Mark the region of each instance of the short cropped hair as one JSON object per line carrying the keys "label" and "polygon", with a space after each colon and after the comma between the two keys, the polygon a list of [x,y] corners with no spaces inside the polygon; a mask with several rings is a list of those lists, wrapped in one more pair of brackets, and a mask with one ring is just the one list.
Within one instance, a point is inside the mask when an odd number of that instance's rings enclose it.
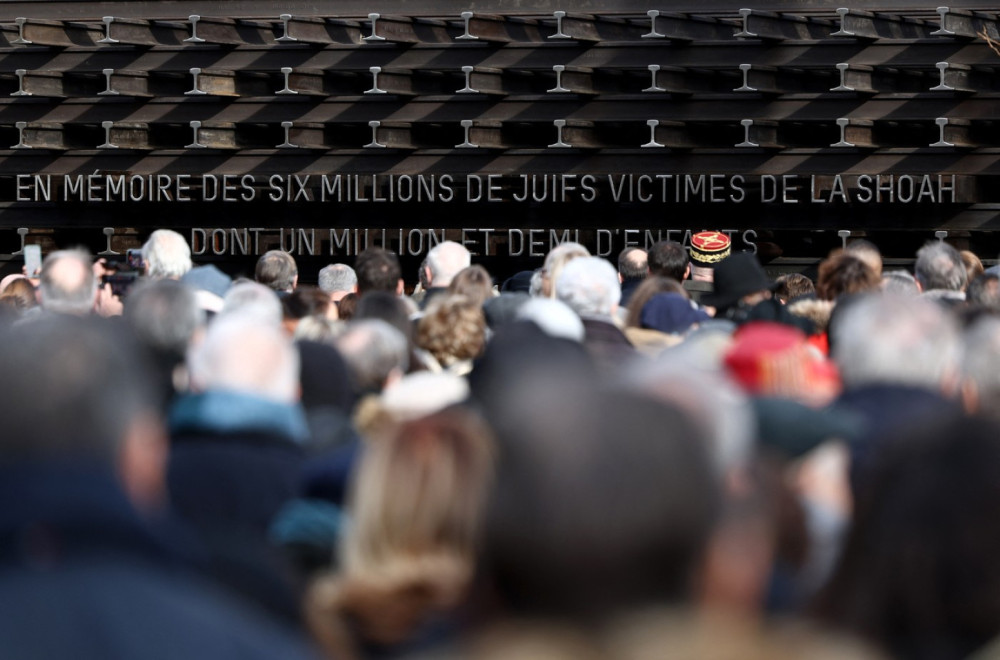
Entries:
{"label": "short cropped hair", "polygon": [[358,279],[354,269],[347,265],[341,263],[337,263],[326,266],[319,271],[318,278],[318,285],[320,289],[327,293],[344,292],[352,292],[357,285]]}
{"label": "short cropped hair", "polygon": [[357,256],[355,263],[355,270],[358,280],[358,293],[363,294],[369,291],[384,291],[395,293],[402,274],[401,266],[398,258],[394,253],[382,248],[367,248]]}
{"label": "short cropped hair", "polygon": [[406,337],[398,329],[379,319],[365,319],[350,322],[344,332],[336,338],[335,344],[350,366],[358,393],[375,393],[380,392],[393,372],[405,373],[409,363],[409,347]]}
{"label": "short cropped hair", "polygon": [[142,256],[145,266],[145,274],[152,279],[178,279],[192,269],[191,250],[186,240],[177,232],[166,229],[159,229],[152,233],[142,248]]}
{"label": "short cropped hair", "polygon": [[618,258],[618,271],[623,279],[641,279],[645,278],[648,272],[648,256],[645,250],[635,247],[630,247],[621,251]]}
{"label": "short cropped hair", "polygon": [[683,281],[685,273],[690,262],[688,251],[681,244],[674,241],[661,241],[654,244],[648,251],[648,269],[650,274],[671,278],[678,281]]}
{"label": "short cropped hair", "polygon": [[270,250],[258,259],[255,270],[255,280],[259,283],[278,292],[290,291],[294,288],[298,272],[294,258],[288,253],[282,250]]}
{"label": "short cropped hair", "polygon": [[460,244],[453,241],[445,241],[432,247],[426,257],[426,265],[430,272],[430,284],[435,287],[445,287],[449,285],[454,277],[462,270],[469,267],[471,263],[471,256],[467,248]]}

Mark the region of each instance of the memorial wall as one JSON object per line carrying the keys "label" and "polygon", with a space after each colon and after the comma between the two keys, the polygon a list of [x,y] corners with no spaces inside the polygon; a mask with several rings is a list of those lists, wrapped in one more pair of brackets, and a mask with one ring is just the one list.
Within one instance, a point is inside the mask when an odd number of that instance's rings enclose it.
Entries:
{"label": "memorial wall", "polygon": [[990,261],[1000,253],[1000,129],[1000,56],[990,43],[998,37],[997,12],[975,5],[940,7],[884,2],[842,7],[835,3],[627,2],[386,2],[291,3],[233,2],[8,2],[0,23],[0,257],[13,271],[24,244],[85,245],[95,252],[124,253],[158,227],[174,228],[189,238],[198,259],[249,272],[257,255],[279,246],[295,255],[305,275],[375,244],[396,251],[413,270],[434,242],[458,239],[497,275],[536,265],[554,243],[575,239],[602,256],[707,229],[730,233],[735,249],[755,250],[774,267],[802,267],[852,236],[869,236],[891,257],[909,258],[920,244],[942,233]]}

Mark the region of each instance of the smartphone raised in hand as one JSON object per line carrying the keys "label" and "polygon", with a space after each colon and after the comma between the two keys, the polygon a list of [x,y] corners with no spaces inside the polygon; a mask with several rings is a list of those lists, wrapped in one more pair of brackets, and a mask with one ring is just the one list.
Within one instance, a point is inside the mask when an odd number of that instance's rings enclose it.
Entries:
{"label": "smartphone raised in hand", "polygon": [[31,245],[26,245],[23,250],[24,254],[24,262],[25,269],[24,274],[30,278],[36,278],[40,276],[42,264],[41,246],[36,244]]}

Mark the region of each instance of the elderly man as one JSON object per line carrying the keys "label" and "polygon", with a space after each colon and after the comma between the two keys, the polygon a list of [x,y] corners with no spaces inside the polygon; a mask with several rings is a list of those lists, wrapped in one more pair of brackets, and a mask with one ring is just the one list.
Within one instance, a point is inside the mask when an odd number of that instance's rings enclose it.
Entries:
{"label": "elderly man", "polygon": [[143,360],[121,327],[96,318],[50,317],[5,332],[0,340],[0,369],[11,376],[0,381],[0,408],[5,430],[0,439],[0,612],[0,634],[5,658],[74,658],[80,660],[126,660],[154,656],[165,660],[210,657],[222,660],[309,657],[297,641],[259,614],[224,597],[189,570],[163,531],[152,527],[164,501],[164,465],[166,442],[150,392]]}
{"label": "elderly man", "polygon": [[565,265],[555,283],[556,297],[574,310],[581,318],[585,330],[584,345],[600,367],[609,371],[616,369],[636,355],[635,349],[613,320],[619,305],[621,293],[616,270],[605,260],[598,257],[578,257]]}
{"label": "elderly man", "polygon": [[255,270],[255,281],[275,291],[280,295],[290,293],[294,290],[298,282],[298,270],[294,258],[288,253],[282,250],[270,250],[258,259]]}
{"label": "elderly man", "polygon": [[359,395],[379,393],[387,386],[400,379],[406,372],[409,366],[409,346],[406,336],[398,329],[383,320],[371,318],[351,322],[345,331],[336,338],[335,344],[350,366]]}
{"label": "elderly man", "polygon": [[470,266],[471,262],[471,255],[465,247],[453,241],[446,241],[436,245],[428,253],[423,266],[423,279],[427,284],[426,294],[421,302],[421,309],[425,309],[431,299],[446,291],[452,280],[461,270]]}
{"label": "elderly man", "polygon": [[41,271],[39,291],[41,307],[46,311],[61,314],[80,316],[89,315],[94,309],[98,292],[98,284],[92,266],[91,255],[82,249],[54,251],[45,258]]}
{"label": "elderly man", "polygon": [[179,279],[192,268],[191,252],[188,243],[180,234],[171,230],[161,229],[153,232],[142,248],[142,255],[145,271],[145,275],[151,279]]}
{"label": "elderly man", "polygon": [[356,293],[358,289],[358,279],[354,269],[344,263],[335,263],[322,268],[318,275],[318,285],[320,289],[330,295],[331,302],[336,303],[351,293]]}
{"label": "elderly man", "polygon": [[169,415],[171,450],[168,473],[169,496],[176,512],[193,526],[210,554],[212,575],[241,595],[276,614],[293,621],[297,616],[297,595],[286,577],[287,566],[267,536],[270,524],[281,507],[296,496],[304,455],[302,444],[307,438],[307,424],[299,403],[299,357],[294,347],[278,326],[261,322],[259,315],[235,312],[220,314],[208,328],[204,339],[190,349],[187,360],[192,393],[178,398]]}

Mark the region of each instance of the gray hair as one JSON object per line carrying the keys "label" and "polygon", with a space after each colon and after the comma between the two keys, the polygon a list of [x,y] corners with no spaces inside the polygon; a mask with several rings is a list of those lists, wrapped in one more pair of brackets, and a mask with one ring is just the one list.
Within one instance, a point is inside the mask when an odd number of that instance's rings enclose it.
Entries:
{"label": "gray hair", "polygon": [[348,363],[355,378],[355,384],[360,392],[380,392],[392,374],[395,370],[401,375],[407,370],[409,361],[409,347],[407,339],[399,330],[383,320],[375,319],[365,319],[348,323],[345,331],[335,339],[335,345]]}
{"label": "gray hair", "polygon": [[582,317],[612,317],[621,297],[621,291],[616,269],[605,259],[598,257],[579,257],[566,264],[555,283],[556,297],[567,304]]}
{"label": "gray hair", "polygon": [[455,241],[445,241],[436,245],[428,253],[425,261],[430,273],[430,284],[435,287],[445,287],[449,285],[456,274],[471,265],[471,256],[467,248]]}
{"label": "gray hair", "polygon": [[555,284],[562,270],[569,261],[581,257],[587,257],[591,256],[587,248],[576,242],[563,242],[552,249],[546,256],[541,272],[542,276],[541,289],[542,295],[552,298],[556,297]]}
{"label": "gray hair", "polygon": [[246,393],[278,402],[291,403],[297,399],[299,383],[299,354],[280,327],[262,324],[257,315],[244,313],[231,313],[218,316],[210,323],[202,341],[193,345],[188,352],[187,359],[192,385],[198,390],[228,390]]}
{"label": "gray hair", "polygon": [[958,330],[955,322],[939,304],[923,298],[876,294],[853,301],[841,310],[830,327],[832,355],[840,370],[845,387],[855,387],[870,384],[891,384],[924,387],[937,390],[957,372],[960,348]]}
{"label": "gray hair", "polygon": [[323,268],[319,271],[318,278],[318,285],[321,290],[328,293],[345,292],[353,292],[358,284],[357,276],[353,268],[345,264],[339,263],[334,263]]}
{"label": "gray hair", "polygon": [[240,313],[253,315],[263,322],[275,326],[280,326],[283,318],[283,312],[281,303],[274,290],[255,282],[247,281],[241,281],[233,285],[226,294],[223,300],[223,306],[220,314]]}
{"label": "gray hair", "polygon": [[50,253],[43,262],[40,278],[41,305],[45,310],[58,313],[74,315],[85,315],[91,313],[95,304],[98,287],[98,283],[93,271],[91,255],[83,249],[70,249]]}
{"label": "gray hair", "polygon": [[258,259],[255,269],[255,281],[277,291],[290,291],[294,288],[298,274],[297,264],[291,254],[282,250],[270,250]]}
{"label": "gray hair", "polygon": [[959,252],[953,247],[943,241],[931,241],[918,250],[914,269],[916,278],[924,291],[928,291],[937,289],[959,291],[965,288],[967,281],[967,272]]}
{"label": "gray hair", "polygon": [[516,313],[516,320],[530,321],[535,324],[549,336],[568,339],[582,343],[585,333],[583,325],[578,314],[562,301],[544,298],[532,298],[521,306]]}
{"label": "gray hair", "polygon": [[914,276],[907,271],[903,270],[893,270],[884,272],[881,279],[881,288],[883,292],[892,295],[919,295],[920,289]]}
{"label": "gray hair", "polygon": [[206,313],[200,308],[196,294],[189,287],[175,280],[163,279],[140,282],[129,292],[124,311],[124,318],[139,338],[151,348],[180,357],[184,356],[190,341],[196,330],[205,323]]}
{"label": "gray hair", "polygon": [[145,264],[145,272],[148,277],[155,279],[165,278],[178,279],[192,268],[191,252],[187,241],[177,232],[166,229],[160,229],[153,232],[142,248],[142,257]]}

